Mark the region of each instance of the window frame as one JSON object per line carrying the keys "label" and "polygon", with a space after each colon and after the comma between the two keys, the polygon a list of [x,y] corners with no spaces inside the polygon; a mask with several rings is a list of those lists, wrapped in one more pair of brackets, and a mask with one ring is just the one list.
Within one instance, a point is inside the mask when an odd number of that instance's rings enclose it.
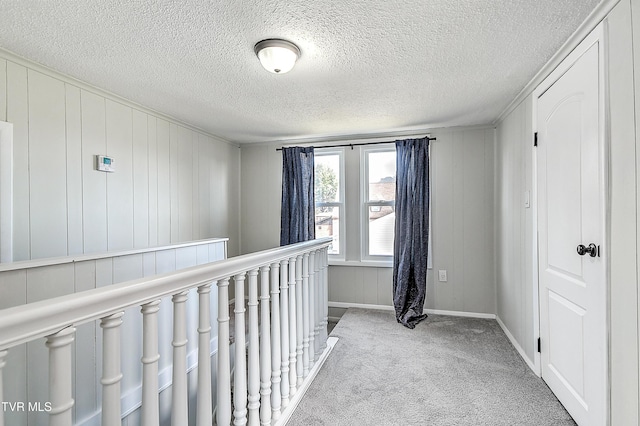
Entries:
{"label": "window frame", "polygon": [[361,147],[360,164],[361,164],[360,183],[360,218],[361,216],[360,231],[361,240],[360,249],[360,260],[363,262],[372,262],[388,264],[393,264],[393,254],[389,255],[369,254],[369,211],[371,207],[376,206],[382,207],[387,206],[391,207],[395,210],[395,193],[394,200],[369,200],[369,154],[380,152],[395,152],[396,150],[394,141],[387,144],[382,144],[369,147],[365,146]]}
{"label": "window frame", "polygon": [[[316,208],[327,207],[333,208],[336,207],[339,209],[339,230],[338,253],[333,254],[329,253],[329,259],[338,260],[344,260],[346,245],[345,241],[346,237],[345,198],[345,152],[343,148],[316,148],[314,151],[314,181],[315,179],[315,169],[316,165],[315,158],[325,156],[337,155],[339,160],[338,192],[339,194],[338,201],[332,202],[318,202],[314,200],[314,214]],[[315,190],[315,181],[314,183],[314,192]]]}

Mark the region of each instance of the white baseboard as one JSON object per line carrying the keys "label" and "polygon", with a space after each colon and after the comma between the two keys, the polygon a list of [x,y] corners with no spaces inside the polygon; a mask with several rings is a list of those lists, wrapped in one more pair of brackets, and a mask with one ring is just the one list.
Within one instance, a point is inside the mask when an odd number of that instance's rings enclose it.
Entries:
{"label": "white baseboard", "polygon": [[540,376],[537,370],[533,361],[528,358],[524,350],[511,333],[506,326],[498,316],[496,316],[496,320],[507,337],[516,350],[523,360],[536,375]]}
{"label": "white baseboard", "polygon": [[347,302],[336,302],[328,301],[328,307],[335,308],[341,308],[345,309],[352,308],[371,309],[393,311],[395,307],[386,305],[366,304],[353,303]]}
{"label": "white baseboard", "polygon": [[425,309],[426,314],[443,315],[451,316],[466,317],[484,319],[496,319],[496,314],[481,313],[460,311],[455,311],[432,309]]}
{"label": "white baseboard", "polygon": [[[425,309],[424,311],[428,314],[442,315],[468,317],[486,319],[496,319],[496,314],[479,313],[459,311],[455,311],[431,309]],[[341,308],[346,309],[350,308],[373,309],[389,311],[394,311],[394,307],[387,305],[365,304],[342,302],[335,302],[329,301],[327,306],[334,308]]]}

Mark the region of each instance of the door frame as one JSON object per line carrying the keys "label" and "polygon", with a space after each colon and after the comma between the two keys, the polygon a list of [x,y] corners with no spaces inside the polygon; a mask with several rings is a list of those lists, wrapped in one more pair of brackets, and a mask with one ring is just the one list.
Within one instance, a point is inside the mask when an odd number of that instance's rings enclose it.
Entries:
{"label": "door frame", "polygon": [[[599,148],[602,161],[600,173],[600,191],[602,201],[603,250],[601,251],[605,269],[606,298],[603,302],[606,322],[605,345],[605,353],[607,397],[604,407],[608,425],[610,421],[611,394],[610,341],[610,243],[610,134],[609,130],[610,120],[609,113],[608,72],[606,67],[607,51],[607,40],[604,22],[600,22],[561,62],[532,92],[532,134],[537,133],[538,105],[538,100],[560,77],[564,75],[579,58],[594,44],[598,43],[599,91],[600,95],[598,116],[600,121]],[[538,189],[537,184],[538,176],[537,169],[538,165],[537,150],[532,143],[532,207],[535,212],[532,216],[533,238],[532,262],[533,284],[533,316],[534,359],[535,372],[540,378],[542,374],[541,352],[537,352],[537,344],[540,338],[540,308],[539,297],[540,293],[538,245]]]}

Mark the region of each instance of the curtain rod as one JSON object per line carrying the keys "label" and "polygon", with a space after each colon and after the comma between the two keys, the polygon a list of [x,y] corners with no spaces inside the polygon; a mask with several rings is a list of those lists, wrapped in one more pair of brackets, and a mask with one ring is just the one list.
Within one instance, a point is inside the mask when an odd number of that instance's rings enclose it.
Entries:
{"label": "curtain rod", "polygon": [[[367,142],[363,143],[343,144],[335,145],[315,146],[311,146],[311,148],[328,148],[347,147],[351,147],[352,150],[354,146],[355,146],[382,144],[394,143],[393,142],[395,141],[382,141],[378,142]],[[424,139],[428,141],[436,140],[436,138],[425,137]],[[279,148],[276,148],[276,151],[282,151],[283,147]]]}

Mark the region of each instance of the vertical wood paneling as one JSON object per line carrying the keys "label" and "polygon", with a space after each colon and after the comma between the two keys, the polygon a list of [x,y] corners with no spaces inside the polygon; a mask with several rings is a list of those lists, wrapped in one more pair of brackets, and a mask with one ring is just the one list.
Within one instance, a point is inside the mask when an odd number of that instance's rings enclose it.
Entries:
{"label": "vertical wood paneling", "polygon": [[377,294],[378,300],[377,304],[384,305],[393,305],[393,268],[376,268],[378,277],[377,278]]}
{"label": "vertical wood paneling", "polygon": [[192,187],[193,185],[193,140],[191,131],[182,127],[178,127],[178,133],[177,156],[178,161],[177,170],[177,191],[178,213],[178,223],[179,229],[177,241],[187,241],[192,239],[193,199]]}
{"label": "vertical wood paneling", "polygon": [[212,143],[208,137],[203,135],[199,135],[199,155],[198,160],[199,164],[198,169],[199,174],[197,179],[199,183],[199,200],[200,238],[208,238],[212,237],[211,226],[210,227],[211,220],[209,212],[211,199],[211,183],[209,179],[210,173],[210,165],[212,161],[211,154],[211,145]]}
{"label": "vertical wood paneling", "polygon": [[[42,340],[37,340],[26,343],[27,372],[27,399],[24,401],[49,401],[49,384],[47,379],[48,375],[48,352]],[[47,414],[43,412],[31,411],[27,412],[28,425],[34,424],[41,425],[48,424],[47,419]]]}
{"label": "vertical wood paneling", "polygon": [[148,161],[149,173],[148,177],[149,213],[148,221],[149,225],[149,246],[152,247],[158,246],[158,167],[157,132],[157,121],[156,117],[148,116]]}
{"label": "vertical wood paneling", "polygon": [[134,235],[134,248],[142,248],[149,247],[149,160],[148,127],[147,114],[133,109],[133,198],[134,206],[133,213]]}
{"label": "vertical wood paneling", "polygon": [[[175,250],[167,250],[165,251],[160,251],[156,253],[156,273],[160,274],[176,270],[176,255]],[[170,333],[164,333],[159,335],[159,369],[161,370],[171,365],[172,354],[171,337]],[[173,322],[173,305],[170,297],[164,297],[160,305],[160,310],[158,316],[158,325],[159,329],[172,330]]]}
{"label": "vertical wood paneling", "polygon": [[113,268],[113,263],[112,259],[100,259],[96,260],[96,288],[98,288],[113,284],[114,283],[113,276],[114,273]]}
{"label": "vertical wood paneling", "polygon": [[457,305],[464,306],[464,265],[466,260],[465,253],[465,237],[467,230],[464,226],[464,213],[463,209],[465,205],[464,192],[465,163],[464,158],[464,152],[465,148],[464,139],[464,132],[454,132],[453,137],[453,210],[452,212],[454,225],[453,232],[453,266],[451,271],[448,275],[449,285],[453,290],[453,300],[449,300],[447,304],[451,310],[455,310]]}
{"label": "vertical wood paneling", "polygon": [[[3,371],[4,387],[3,389],[5,401],[27,401],[27,362],[26,345],[20,345],[10,349],[7,358],[7,364]],[[3,309],[24,304],[27,302],[27,278],[25,270],[1,272],[0,277],[0,309]],[[6,425],[26,423],[26,414],[14,412],[8,410],[4,412]]]}
{"label": "vertical wood paneling", "polygon": [[196,246],[197,251],[196,256],[196,264],[201,265],[209,262],[209,245],[200,245]]}
{"label": "vertical wood paneling", "polygon": [[30,203],[31,259],[67,255],[66,157],[65,112],[65,88],[62,82],[34,71],[28,70],[29,108],[29,155],[30,189],[29,193]]}
{"label": "vertical wood paneling", "polygon": [[224,230],[227,218],[223,201],[227,196],[227,181],[229,178],[226,173],[227,173],[225,161],[225,156],[221,145],[216,145],[213,150],[212,154],[211,173],[209,180],[212,186],[211,191],[210,207],[211,211],[211,231],[213,235],[219,235],[223,228]]}
{"label": "vertical wood paneling", "polygon": [[[494,160],[495,132],[494,128],[485,130],[484,157],[484,168],[485,172],[484,179],[484,224],[479,225],[484,227],[484,245],[483,249],[484,259],[484,268],[485,274],[484,281],[493,284],[490,291],[485,290],[483,294],[487,303],[487,309],[483,312],[495,313],[495,262],[494,203],[494,191],[495,169]],[[489,250],[485,249],[488,247],[492,248]],[[473,283],[468,284],[473,285]]]}
{"label": "vertical wood paneling", "polygon": [[27,271],[27,303],[31,303],[55,297],[73,293],[75,288],[75,272],[73,263],[38,268],[34,268]]}
{"label": "vertical wood paneling", "polygon": [[[136,388],[141,381],[142,373],[140,366],[140,360],[142,356],[142,344],[127,344],[128,357],[122,357],[122,365],[121,365],[123,377],[121,385],[123,395]],[[143,257],[142,253],[137,255],[125,256],[113,258],[113,283],[115,284],[144,277]],[[124,321],[121,327],[122,339],[123,342],[142,342],[142,323],[139,307],[131,307],[125,311]]]}
{"label": "vertical wood paneling", "polygon": [[[3,391],[4,401],[28,401],[28,397],[27,386],[28,382],[27,377],[27,367],[28,363],[27,356],[27,344],[21,344],[10,349],[6,359],[6,365],[3,369],[3,378],[4,386]],[[4,410],[4,416],[5,425],[22,425],[27,424],[27,413],[18,411]]]}
{"label": "vertical wood paneling", "polygon": [[[76,364],[75,377],[75,389],[80,391],[75,391],[75,417],[77,421],[93,415],[99,407],[98,400],[98,391],[99,381],[96,372],[98,368],[95,350],[96,336],[96,324],[92,322],[77,326],[76,337],[74,348]],[[74,263],[75,292],[88,290],[95,288],[96,272],[96,261],[90,261]]]}
{"label": "vertical wood paneling", "polygon": [[218,242],[220,243],[215,243],[209,244],[209,257],[210,261],[213,261],[226,258],[226,243],[222,242]]}
{"label": "vertical wood paneling", "polygon": [[169,154],[170,186],[168,187],[170,190],[170,235],[171,237],[170,242],[175,243],[179,241],[179,164],[179,154],[178,127],[175,123],[170,123],[169,128],[169,147],[170,151]]}
{"label": "vertical wood paneling", "polygon": [[469,312],[486,312],[488,307],[485,295],[487,289],[472,285],[473,281],[484,278],[484,269],[487,262],[491,263],[491,259],[486,259],[485,254],[486,235],[484,226],[485,220],[484,197],[484,179],[479,179],[487,174],[484,168],[484,130],[477,130],[465,132],[462,144],[463,150],[463,174],[463,199],[464,205],[460,207],[463,214],[462,223],[464,231],[463,254],[464,262],[462,266],[463,270],[464,281],[461,286],[465,292],[460,299],[464,300],[463,309]]}
{"label": "vertical wood paneling", "polygon": [[65,83],[66,127],[66,153],[67,231],[67,255],[80,254],[84,252],[83,244],[82,225],[83,220],[82,209],[83,190],[82,169],[82,125],[81,98],[80,89]]}
{"label": "vertical wood paneling", "polygon": [[147,253],[143,254],[143,272],[144,276],[151,276],[156,274],[156,256],[155,251],[151,253]]}
{"label": "vertical wood paneling", "polygon": [[[74,292],[74,264],[65,264],[42,268],[35,268],[27,271],[27,302],[30,303]],[[48,352],[41,339],[27,343],[27,358],[28,372],[27,379],[28,401],[48,401],[48,384],[46,380],[48,367]],[[29,423],[39,424],[44,418],[38,412],[28,413]]]}
{"label": "vertical wood paneling", "polygon": [[13,230],[14,234],[13,253],[13,260],[17,261],[30,259],[30,228],[29,219],[30,215],[29,178],[29,147],[27,70],[28,69],[7,60],[7,62],[7,121],[13,123],[14,183],[14,194],[22,194],[22,196],[14,196]]}
{"label": "vertical wood paneling", "polygon": [[197,247],[193,246],[189,246],[176,249],[176,269],[181,269],[186,268],[197,265]]}
{"label": "vertical wood paneling", "polygon": [[[439,268],[453,272],[454,243],[453,238],[454,222],[452,213],[454,208],[453,199],[453,175],[454,143],[450,132],[437,135],[437,140],[432,143],[431,163],[432,189],[431,197],[433,210],[432,215],[433,253],[432,257],[435,274]],[[433,295],[427,298],[427,307],[434,309],[447,309],[451,307],[452,292],[452,284],[456,274],[448,276],[449,282],[445,283],[435,282]]]}
{"label": "vertical wood paneling", "polygon": [[[530,359],[534,359],[534,355],[537,350],[536,343],[534,336],[534,308],[533,303],[534,295],[533,270],[534,266],[533,261],[533,241],[534,236],[533,225],[533,219],[536,212],[536,208],[533,199],[533,149],[531,142],[533,136],[532,119],[532,97],[530,96],[524,102],[524,106],[523,113],[525,118],[524,123],[523,136],[525,141],[529,140],[529,147],[525,142],[525,190],[529,192],[530,203],[530,207],[525,210],[525,218],[524,223],[525,228],[524,237],[526,241],[524,251],[525,260],[524,263],[525,286],[523,318],[524,335],[522,344],[521,345]],[[495,274],[494,270],[494,279],[496,279]],[[494,192],[494,200],[496,196]]]}
{"label": "vertical wood paneling", "polygon": [[106,154],[105,99],[83,89],[81,93],[82,113],[82,145],[83,205],[83,233],[85,253],[100,252],[107,250],[107,202],[106,173],[97,171],[95,155]]}
{"label": "vertical wood paneling", "polygon": [[3,59],[0,59],[0,121],[7,121],[7,61]]}
{"label": "vertical wood paneling", "polygon": [[5,271],[0,274],[0,294],[3,294],[0,298],[0,309],[4,309],[26,303],[27,291],[26,270],[18,270],[16,271]]}
{"label": "vertical wood paneling", "polygon": [[200,178],[199,168],[200,166],[200,134],[196,132],[192,132],[192,184],[191,188],[192,196],[192,224],[191,239],[199,239],[203,238],[200,229]]}
{"label": "vertical wood paneling", "polygon": [[370,268],[361,268],[361,278],[362,286],[361,303],[370,304],[379,304],[377,288],[378,286],[378,280],[379,276],[377,270],[379,268]]}
{"label": "vertical wood paneling", "polygon": [[107,209],[108,231],[108,250],[114,250],[126,249],[133,247],[133,187],[132,178],[133,174],[132,147],[132,109],[119,103],[106,99],[106,132],[107,154],[114,157],[115,167],[115,173],[107,173]]}
{"label": "vertical wood paneling", "polygon": [[[220,229],[217,235],[221,236],[225,235],[230,237],[229,244],[229,253],[234,256],[239,254],[240,246],[239,242],[240,236],[240,220],[238,212],[241,206],[240,204],[241,178],[240,170],[241,166],[240,159],[240,149],[236,146],[222,142],[217,144],[222,146],[226,153],[224,160],[225,166],[226,164],[224,177],[228,187],[222,206],[223,212],[227,219],[224,228]],[[237,230],[231,232],[228,230]]]}
{"label": "vertical wood paneling", "polygon": [[158,204],[157,208],[158,232],[158,245],[168,245],[171,241],[171,218],[172,214],[171,191],[171,171],[170,148],[170,127],[169,122],[158,118],[157,123],[157,180],[158,184],[157,189],[157,200]]}
{"label": "vertical wood paneling", "polygon": [[[620,1],[607,18],[606,56],[608,60],[605,64],[609,72],[609,99],[610,163],[609,167],[610,233],[610,294],[610,346],[611,424],[638,424],[640,419],[639,408],[639,327],[638,303],[630,303],[631,299],[638,302],[638,233],[640,229],[638,222],[638,135],[640,110],[638,61],[640,54],[638,46],[640,27],[639,13],[640,1]],[[631,195],[634,187],[636,191],[635,198]]]}

